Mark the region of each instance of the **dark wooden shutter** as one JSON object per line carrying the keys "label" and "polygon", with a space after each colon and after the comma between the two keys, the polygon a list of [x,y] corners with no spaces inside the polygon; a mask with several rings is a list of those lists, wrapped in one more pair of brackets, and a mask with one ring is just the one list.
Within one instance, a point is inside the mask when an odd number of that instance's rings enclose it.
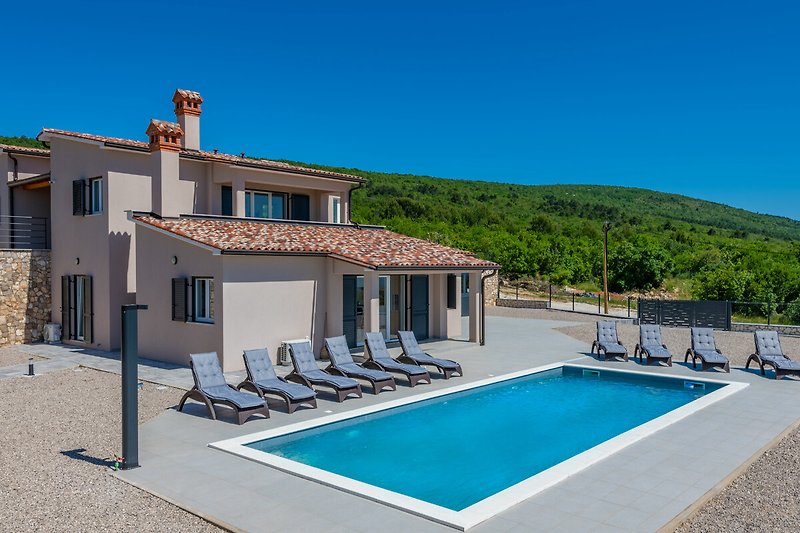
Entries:
{"label": "dark wooden shutter", "polygon": [[231,186],[221,186],[221,214],[224,216],[233,216],[233,195]]}
{"label": "dark wooden shutter", "polygon": [[186,322],[188,318],[188,311],[187,278],[172,278],[172,320]]}
{"label": "dark wooden shutter", "polygon": [[356,293],[357,289],[356,280],[356,276],[352,275],[343,275],[343,333],[347,340],[348,346],[352,348],[356,347],[357,340],[356,336],[357,326],[357,308]]}
{"label": "dark wooden shutter", "polygon": [[61,279],[61,289],[62,291],[61,300],[62,340],[67,340],[71,339],[71,332],[70,293],[71,287],[70,280],[70,276],[64,275]]}
{"label": "dark wooden shutter", "polygon": [[301,221],[310,221],[310,199],[309,195],[293,194],[291,196],[291,219]]}
{"label": "dark wooden shutter", "polygon": [[455,309],[457,305],[456,284],[456,274],[447,274],[447,309]]}
{"label": "dark wooden shutter", "polygon": [[93,301],[92,278],[91,276],[83,276],[84,284],[83,304],[84,320],[84,341],[87,343],[93,343]]}
{"label": "dark wooden shutter", "polygon": [[72,192],[73,214],[75,216],[84,216],[86,208],[85,201],[85,180],[82,179],[72,181]]}

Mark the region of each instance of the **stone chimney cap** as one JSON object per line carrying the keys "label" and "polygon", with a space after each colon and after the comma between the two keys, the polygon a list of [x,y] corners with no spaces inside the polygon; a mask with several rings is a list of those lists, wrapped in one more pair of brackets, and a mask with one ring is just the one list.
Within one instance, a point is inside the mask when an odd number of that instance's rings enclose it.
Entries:
{"label": "stone chimney cap", "polygon": [[146,132],[147,135],[170,135],[181,136],[183,132],[179,124],[172,122],[164,121],[152,118]]}

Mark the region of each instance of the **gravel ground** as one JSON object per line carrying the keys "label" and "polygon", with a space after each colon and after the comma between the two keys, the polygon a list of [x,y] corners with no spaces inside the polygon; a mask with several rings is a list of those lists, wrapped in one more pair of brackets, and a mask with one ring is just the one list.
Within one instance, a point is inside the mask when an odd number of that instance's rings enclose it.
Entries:
{"label": "gravel ground", "polygon": [[800,532],[800,430],[796,430],[759,458],[740,476],[677,529],[678,533],[733,532]]}
{"label": "gravel ground", "polygon": [[29,358],[33,357],[34,361],[45,359],[37,356],[32,356],[29,354],[16,349],[12,346],[0,348],[0,367],[6,367],[28,362]]}
{"label": "gravel ground", "polygon": [[[220,531],[216,527],[164,501],[114,478],[104,460],[120,452],[120,376],[88,369],[58,371],[31,378],[24,377],[0,380],[0,451],[0,531]],[[139,410],[140,423],[157,415],[180,400],[181,390],[146,384],[140,393]]]}

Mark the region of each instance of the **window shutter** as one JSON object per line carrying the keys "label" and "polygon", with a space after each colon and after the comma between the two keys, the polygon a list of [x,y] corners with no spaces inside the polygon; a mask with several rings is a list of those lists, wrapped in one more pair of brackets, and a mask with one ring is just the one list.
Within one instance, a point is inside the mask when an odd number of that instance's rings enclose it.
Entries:
{"label": "window shutter", "polygon": [[172,320],[177,321],[186,322],[188,318],[187,278],[172,278]]}
{"label": "window shutter", "polygon": [[72,184],[72,190],[73,216],[84,216],[86,208],[85,203],[85,179],[80,179],[78,180],[74,180]]}
{"label": "window shutter", "polygon": [[296,194],[291,194],[291,219],[301,221],[310,221],[310,198],[308,195]]}
{"label": "window shutter", "polygon": [[456,309],[456,274],[447,274],[447,309]]}
{"label": "window shutter", "polygon": [[92,305],[93,301],[92,280],[92,276],[83,276],[84,280],[83,308],[84,312],[84,341],[88,343],[93,343],[93,309]]}
{"label": "window shutter", "polygon": [[221,186],[221,215],[226,216],[233,216],[233,194],[231,186]]}
{"label": "window shutter", "polygon": [[70,291],[71,287],[70,282],[70,276],[66,275],[61,277],[61,289],[62,291],[61,300],[62,340],[67,340],[71,339],[70,301]]}

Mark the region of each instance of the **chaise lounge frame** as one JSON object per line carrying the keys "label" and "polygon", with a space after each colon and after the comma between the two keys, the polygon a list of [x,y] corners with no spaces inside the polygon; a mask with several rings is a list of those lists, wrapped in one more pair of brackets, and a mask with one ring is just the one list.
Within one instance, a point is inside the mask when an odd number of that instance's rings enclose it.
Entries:
{"label": "chaise lounge frame", "polygon": [[[666,362],[667,366],[672,366],[672,355],[669,351],[666,345],[662,342],[660,325],[640,325],[640,336],[639,343],[636,344],[634,352],[634,359],[638,356],[640,364],[646,357],[645,365],[663,362]],[[664,353],[660,353],[659,348],[663,349]]]}
{"label": "chaise lounge frame", "polygon": [[413,331],[398,331],[398,338],[404,353],[396,359],[400,362],[421,366],[433,366],[443,375],[445,380],[450,379],[455,372],[463,378],[463,371],[460,364],[455,361],[444,359],[436,358],[423,351],[419,346]]}
{"label": "chaise lounge frame", "polygon": [[[294,368],[292,372],[286,376],[286,380],[302,384],[310,388],[313,386],[329,388],[336,394],[339,404],[351,394],[356,394],[359,398],[363,396],[361,386],[356,382],[350,378],[354,385],[349,387],[337,385],[335,381],[328,378],[322,377],[316,378],[309,376],[300,369],[300,365],[305,363],[314,367],[312,370],[317,370],[321,375],[326,373],[318,367],[310,350],[310,340],[303,343],[288,343],[289,351],[293,364]],[[297,351],[306,350],[312,355],[310,361],[302,360],[303,354],[298,354]],[[344,376],[329,374],[331,378],[341,378]],[[299,346],[304,345],[303,349]]]}
{"label": "chaise lounge frame", "polygon": [[[698,328],[692,327],[690,331],[691,337],[691,347],[686,351],[684,363],[688,362],[689,357],[692,357],[692,368],[696,370],[696,364],[698,358],[701,362],[701,371],[714,370],[720,369],[725,372],[730,373],[730,363],[729,358],[722,353],[716,346],[712,328]],[[715,353],[724,358],[724,361],[713,361],[708,359],[708,355]],[[697,341],[708,344],[709,348],[697,348]],[[704,337],[710,338],[710,340],[703,340]]]}
{"label": "chaise lounge frame", "polygon": [[[412,388],[421,381],[430,384],[431,380],[430,373],[420,365],[403,363],[391,357],[385,344],[382,334],[378,332],[365,332],[365,350],[364,354],[368,359],[363,364],[364,367],[380,370],[387,372],[404,375]],[[413,371],[418,369],[420,372]]]}
{"label": "chaise lounge frame", "polygon": [[[596,348],[598,358],[604,361],[608,360],[609,356],[613,357],[616,360],[629,361],[628,350],[619,341],[616,324],[616,321],[597,321],[597,337],[593,342],[590,353],[594,354]],[[619,351],[609,351],[610,347],[621,348]]]}
{"label": "chaise lounge frame", "polygon": [[[396,382],[392,376],[382,370],[359,365],[352,360],[347,344],[346,337],[343,335],[338,337],[324,338],[325,348],[329,356],[330,364],[324,371],[332,374],[336,374],[353,379],[361,379],[369,382],[375,395],[379,394],[385,387],[391,390],[397,390]],[[374,373],[383,372],[387,376],[382,378],[377,378]],[[342,359],[349,359],[349,362],[345,361],[337,361],[337,358]]]}
{"label": "chaise lounge frame", "polygon": [[[754,336],[756,352],[750,355],[746,363],[746,369],[748,369],[752,361],[759,365],[762,377],[766,375],[765,366],[772,366],[776,380],[792,375],[800,376],[800,363],[791,359],[784,353],[780,344],[779,335],[777,331],[771,331],[759,330],[754,332]],[[763,352],[774,352],[772,353],[761,353]]]}
{"label": "chaise lounge frame", "polygon": [[[271,387],[259,382],[254,378],[254,374],[248,354],[252,352],[258,352],[262,350],[245,350],[243,356],[245,367],[247,374],[247,378],[235,387],[239,390],[249,390],[254,392],[266,400],[266,395],[275,396],[285,402],[288,414],[291,414],[302,405],[307,405],[312,408],[317,408],[317,400],[313,389],[308,388],[312,396],[305,398],[294,398],[286,391],[276,387]],[[286,380],[276,375],[274,379],[296,387],[300,384],[290,383]],[[267,349],[263,349],[267,364],[271,366]]]}

